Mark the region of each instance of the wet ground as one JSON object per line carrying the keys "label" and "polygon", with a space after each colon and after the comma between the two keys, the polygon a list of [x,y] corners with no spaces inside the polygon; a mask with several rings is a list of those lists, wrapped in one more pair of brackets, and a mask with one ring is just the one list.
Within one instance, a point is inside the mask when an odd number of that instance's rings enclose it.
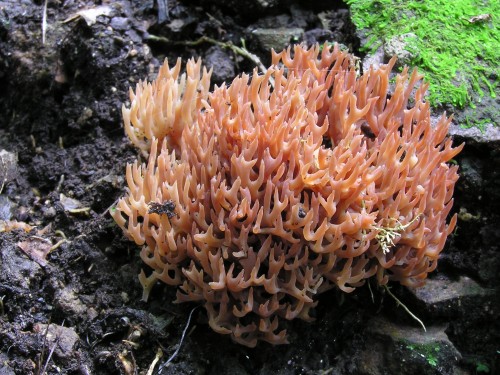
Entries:
{"label": "wet ground", "polygon": [[[209,330],[203,309],[188,304],[174,305],[175,291],[160,285],[154,289],[148,303],[141,301],[142,288],[136,278],[142,266],[136,246],[125,238],[109,215],[109,210],[123,193],[125,164],[137,158],[137,152],[123,135],[120,108],[127,99],[128,88],[143,78],[152,78],[164,58],[201,56],[207,64],[216,66],[216,83],[227,81],[240,72],[252,70],[255,62],[227,47],[230,43],[241,46],[242,42],[267,65],[269,57],[265,38],[255,36],[255,30],[287,29],[289,42],[296,36],[311,43],[336,40],[356,51],[358,44],[345,6],[311,8],[312,4],[301,2],[273,6],[276,2],[253,1],[243,6],[235,1],[221,5],[216,1],[187,3],[169,0],[165,12],[156,1],[48,1],[45,13],[43,1],[0,1],[0,151],[0,175],[4,181],[0,204],[0,374],[149,374],[178,350],[178,354],[162,372],[167,374],[377,374],[376,366],[370,366],[364,353],[371,350],[367,337],[373,316],[382,317],[402,325],[416,325],[393,300],[373,285],[364,287],[349,295],[334,291],[321,295],[314,323],[294,321],[289,324],[290,345],[273,347],[265,344],[249,350]],[[493,371],[495,360],[488,360],[496,335],[484,338],[485,347],[473,353],[459,331],[454,340],[469,361],[455,362],[466,373],[475,373],[480,362]],[[403,299],[409,293],[395,285],[392,290]],[[482,341],[472,325],[471,341]],[[474,271],[467,276],[482,278]],[[450,274],[456,274],[455,268],[449,265]],[[453,373],[435,369],[436,374]]]}

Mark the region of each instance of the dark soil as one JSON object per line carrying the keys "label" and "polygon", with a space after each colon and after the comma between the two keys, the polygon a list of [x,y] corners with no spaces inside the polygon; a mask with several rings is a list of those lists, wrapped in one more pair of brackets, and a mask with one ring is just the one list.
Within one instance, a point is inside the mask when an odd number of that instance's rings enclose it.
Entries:
{"label": "dark soil", "polygon": [[[183,340],[183,332],[194,305],[174,305],[175,290],[157,285],[147,303],[141,300],[142,289],[137,278],[142,266],[136,246],[125,238],[107,212],[125,190],[124,166],[138,157],[138,153],[125,138],[121,123],[121,105],[128,100],[128,89],[140,79],[152,79],[166,56],[172,62],[178,58],[201,57],[216,68],[215,83],[227,82],[236,74],[254,69],[252,62],[210,42],[186,43],[207,36],[221,42],[241,45],[241,41],[267,65],[269,57],[251,32],[257,28],[301,27],[306,31],[303,37],[308,43],[336,40],[356,51],[358,46],[346,7],[337,2],[322,6],[302,1],[252,1],[243,6],[239,1],[168,1],[168,14],[157,7],[162,1],[145,0],[87,1],[82,0],[48,1],[44,45],[42,39],[44,1],[9,0],[0,2],[0,148],[17,154],[18,160],[14,175],[9,178],[0,196],[0,219],[23,222],[35,227],[29,233],[21,229],[0,231],[0,374],[145,374],[160,350],[162,363],[179,349],[178,355],[162,373],[173,374],[361,374],[360,364],[355,362],[356,354],[364,349],[366,324],[372,316],[382,314],[395,321],[414,324],[396,305],[373,286],[374,300],[369,289],[364,287],[349,295],[334,291],[321,296],[314,324],[294,320],[288,326],[290,345],[274,347],[266,344],[248,350],[209,330],[203,308],[195,309]],[[94,24],[88,24],[77,12],[84,9],[97,9],[101,11]],[[321,12],[327,14],[331,29],[325,31],[317,15]],[[33,254],[51,248],[51,252],[36,258]],[[480,359],[490,349],[477,352]]]}

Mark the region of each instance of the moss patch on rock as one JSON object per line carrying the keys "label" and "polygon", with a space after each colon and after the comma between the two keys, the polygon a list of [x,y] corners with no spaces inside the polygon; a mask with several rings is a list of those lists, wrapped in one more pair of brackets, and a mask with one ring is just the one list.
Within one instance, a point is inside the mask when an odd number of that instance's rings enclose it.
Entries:
{"label": "moss patch on rock", "polygon": [[467,110],[467,125],[479,125],[490,122],[498,123],[498,107],[485,115],[475,107],[483,101],[494,102],[499,88],[498,63],[500,59],[500,30],[499,26],[500,2],[492,0],[457,0],[452,2],[445,0],[345,0],[350,5],[353,21],[365,40],[363,48],[367,51],[375,50],[381,45],[409,33],[417,35],[406,47],[414,58],[410,61],[411,65],[418,66],[430,83],[429,100],[434,107],[451,105],[455,108]]}

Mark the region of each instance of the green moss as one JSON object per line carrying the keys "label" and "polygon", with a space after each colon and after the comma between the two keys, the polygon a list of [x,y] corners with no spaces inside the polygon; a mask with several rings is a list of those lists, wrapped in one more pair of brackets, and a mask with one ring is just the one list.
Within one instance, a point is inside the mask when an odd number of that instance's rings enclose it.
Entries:
{"label": "green moss", "polygon": [[[429,100],[432,105],[451,104],[456,108],[473,107],[483,99],[485,95],[495,98],[499,87],[498,63],[500,59],[500,16],[500,1],[493,0],[345,0],[350,5],[353,21],[357,28],[366,35],[365,50],[375,50],[383,42],[406,33],[414,33],[418,39],[406,48],[413,51],[418,50],[418,54],[411,63],[416,66],[423,72],[430,83]],[[492,16],[482,21],[470,22],[473,16],[488,14]],[[473,123],[477,120],[471,119]]]}
{"label": "green moss", "polygon": [[412,343],[406,345],[406,349],[411,351],[424,358],[427,362],[427,363],[433,367],[436,367],[439,361],[438,356],[440,350],[440,346],[438,343],[420,344]]}
{"label": "green moss", "polygon": [[476,368],[476,372],[479,373],[489,373],[490,371],[489,366],[483,363],[479,362],[478,361]]}

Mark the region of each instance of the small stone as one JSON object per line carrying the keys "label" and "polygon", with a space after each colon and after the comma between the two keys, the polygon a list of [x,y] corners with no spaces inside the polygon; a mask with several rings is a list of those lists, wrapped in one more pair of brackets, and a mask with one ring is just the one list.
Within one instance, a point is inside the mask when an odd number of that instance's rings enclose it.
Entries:
{"label": "small stone", "polygon": [[466,140],[469,143],[483,145],[481,144],[485,144],[498,150],[500,149],[500,127],[496,126],[492,124],[486,124],[482,130],[477,127],[471,127],[467,128],[458,126],[451,126],[450,129],[449,134],[460,141]]}
{"label": "small stone", "polygon": [[128,303],[130,299],[128,293],[124,292],[122,292],[121,295],[122,300],[124,303]]}
{"label": "small stone", "polygon": [[398,35],[393,37],[385,42],[384,47],[384,52],[388,60],[395,55],[398,59],[397,66],[411,65],[414,60],[420,55],[417,45],[418,38],[416,34],[412,33],[405,33],[407,34]]}
{"label": "small stone", "polygon": [[452,315],[458,315],[463,311],[470,311],[478,306],[488,306],[491,302],[491,297],[495,291],[490,289],[486,289],[470,278],[463,276],[457,280],[453,280],[443,277],[427,280],[425,285],[419,288],[414,289],[410,289],[420,304],[422,304],[427,312],[436,317],[446,317]]}
{"label": "small stone", "polygon": [[363,69],[364,73],[369,71],[372,66],[374,70],[375,69],[378,69],[383,63],[384,65],[384,52],[382,48],[378,48],[377,50],[367,55],[363,60],[362,67],[363,65]]}
{"label": "small stone", "polygon": [[56,215],[56,211],[54,207],[49,207],[45,209],[43,209],[43,214],[44,218],[49,219],[51,219],[55,217]]}
{"label": "small stone", "polygon": [[297,42],[302,40],[305,31],[301,28],[285,28],[271,29],[259,28],[254,30],[253,30],[252,34],[257,38],[262,49],[268,51],[272,49],[276,51],[280,51],[289,46],[291,42]]}
{"label": "small stone", "polygon": [[208,68],[213,68],[212,79],[216,82],[220,83],[225,82],[231,82],[235,75],[235,70],[234,63],[228,54],[219,47],[215,46],[208,49],[206,55],[205,59],[205,63]]}
{"label": "small stone", "polygon": [[55,302],[58,307],[65,313],[69,315],[82,315],[87,313],[87,307],[80,300],[77,296],[75,292],[71,287],[68,286],[63,289],[56,292],[55,298]]}
{"label": "small stone", "polygon": [[8,284],[14,287],[18,287],[22,289],[29,289],[32,281],[36,280],[40,277],[41,267],[38,263],[28,258],[26,254],[24,253],[13,244],[8,244],[3,247],[0,253],[0,264],[1,266],[0,281],[8,281]]}
{"label": "small stone", "polygon": [[117,30],[125,30],[128,28],[128,24],[129,22],[127,18],[123,17],[113,17],[111,20],[110,26],[114,29]]}
{"label": "small stone", "polygon": [[67,358],[73,356],[75,346],[80,337],[72,327],[65,327],[53,324],[47,325],[48,324],[37,323],[34,327],[34,331],[46,337],[49,348],[52,348],[54,344],[56,347],[54,353],[60,358]]}

